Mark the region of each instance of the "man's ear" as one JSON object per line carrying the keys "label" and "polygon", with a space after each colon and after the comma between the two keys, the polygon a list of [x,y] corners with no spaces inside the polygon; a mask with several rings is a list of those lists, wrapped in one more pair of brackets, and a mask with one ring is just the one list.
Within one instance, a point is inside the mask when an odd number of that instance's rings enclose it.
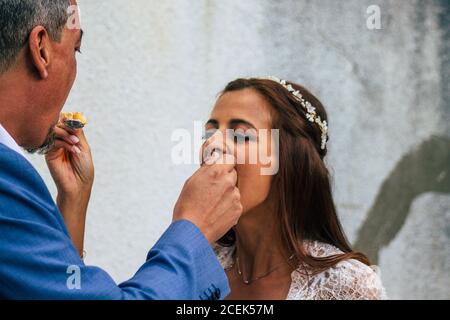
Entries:
{"label": "man's ear", "polygon": [[35,67],[37,72],[41,79],[46,79],[48,76],[48,69],[50,65],[51,61],[51,43],[49,35],[45,28],[41,26],[37,26],[30,32],[28,43],[30,52],[31,64]]}

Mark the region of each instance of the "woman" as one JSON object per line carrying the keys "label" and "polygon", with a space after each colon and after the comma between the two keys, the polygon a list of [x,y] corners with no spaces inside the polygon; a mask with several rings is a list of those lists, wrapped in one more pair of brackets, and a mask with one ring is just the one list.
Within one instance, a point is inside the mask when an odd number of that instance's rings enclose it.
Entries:
{"label": "woman", "polygon": [[[369,261],[363,254],[354,252],[347,241],[338,218],[332,196],[329,174],[324,159],[327,153],[328,128],[326,111],[318,99],[302,86],[275,78],[259,79],[237,79],[228,84],[220,96],[205,127],[206,134],[203,149],[205,155],[218,151],[244,155],[245,161],[237,162],[238,184],[244,213],[236,227],[213,247],[229,278],[231,289],[228,299],[381,299],[386,297],[379,277],[369,266]],[[274,175],[262,175],[261,170],[269,164],[249,161],[249,154],[260,147],[264,136],[270,142],[268,148],[270,161],[275,163],[278,170]],[[278,129],[279,139],[275,140],[269,129]],[[279,152],[276,152],[275,144],[279,142]]]}

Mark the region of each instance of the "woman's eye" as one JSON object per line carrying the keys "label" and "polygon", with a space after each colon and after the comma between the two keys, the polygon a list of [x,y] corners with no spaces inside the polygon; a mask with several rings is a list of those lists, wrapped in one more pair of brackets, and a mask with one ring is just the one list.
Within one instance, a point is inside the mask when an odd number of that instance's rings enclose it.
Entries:
{"label": "woman's eye", "polygon": [[206,130],[204,133],[202,138],[205,140],[209,140],[216,132],[218,130],[214,129],[210,129],[212,130]]}
{"label": "woman's eye", "polygon": [[78,53],[82,54],[81,49],[82,48],[77,48],[74,50]]}
{"label": "woman's eye", "polygon": [[245,143],[250,141],[254,141],[255,140],[253,136],[247,134],[239,133],[235,133],[234,136],[234,141],[237,143]]}

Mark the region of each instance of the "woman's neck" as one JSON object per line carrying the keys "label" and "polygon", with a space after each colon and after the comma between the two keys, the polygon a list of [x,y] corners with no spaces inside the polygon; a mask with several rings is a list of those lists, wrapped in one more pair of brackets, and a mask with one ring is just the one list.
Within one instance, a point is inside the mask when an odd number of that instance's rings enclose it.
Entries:
{"label": "woman's neck", "polygon": [[283,250],[274,211],[263,205],[246,213],[241,219],[235,228],[236,236],[236,256],[235,263],[238,259],[240,270],[247,280],[256,278],[271,272],[285,272],[288,258]]}

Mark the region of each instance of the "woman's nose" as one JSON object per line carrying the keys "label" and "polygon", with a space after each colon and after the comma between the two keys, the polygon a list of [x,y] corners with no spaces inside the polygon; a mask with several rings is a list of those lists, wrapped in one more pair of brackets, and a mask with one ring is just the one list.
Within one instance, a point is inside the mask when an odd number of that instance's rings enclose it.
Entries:
{"label": "woman's nose", "polygon": [[214,157],[220,157],[226,154],[233,155],[233,152],[229,145],[228,145],[226,140],[227,140],[223,134],[219,133],[220,134],[216,134],[212,137],[210,139],[206,144],[204,150],[203,148],[203,153],[202,158],[205,162],[209,159],[213,158]]}

